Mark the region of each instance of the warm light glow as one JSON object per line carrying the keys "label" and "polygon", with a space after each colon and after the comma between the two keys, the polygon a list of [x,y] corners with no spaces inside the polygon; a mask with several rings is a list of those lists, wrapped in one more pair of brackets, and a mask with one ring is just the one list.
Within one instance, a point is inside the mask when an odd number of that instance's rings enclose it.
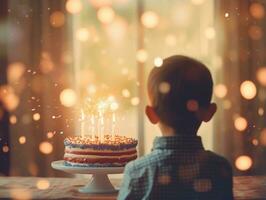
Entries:
{"label": "warm light glow", "polygon": [[258,114],[259,116],[263,116],[264,112],[264,110],[261,106],[258,110]]}
{"label": "warm light glow", "polygon": [[79,13],[82,9],[82,4],[80,0],[67,0],[66,5],[66,9],[69,13],[74,14],[75,14]]}
{"label": "warm light glow", "polygon": [[91,95],[96,93],[97,89],[95,85],[89,85],[87,88],[88,95],[89,93]]}
{"label": "warm light glow", "polygon": [[223,105],[224,109],[230,109],[232,105],[231,101],[227,99],[223,101]]}
{"label": "warm light glow", "polygon": [[252,99],[256,96],[257,90],[255,84],[251,81],[245,81],[241,84],[240,89],[241,95],[246,99]]}
{"label": "warm light glow", "polygon": [[54,136],[55,133],[53,132],[48,132],[47,134],[47,138],[50,139]]}
{"label": "warm light glow", "polygon": [[17,122],[17,117],[15,115],[11,115],[9,118],[9,122],[12,124],[16,124]]}
{"label": "warm light glow", "polygon": [[25,144],[26,142],[26,137],[24,136],[20,136],[19,139],[19,143],[21,144]]}
{"label": "warm light glow", "polygon": [[123,89],[122,92],[123,97],[128,98],[130,97],[130,91],[127,89]]}
{"label": "warm light glow", "polygon": [[146,62],[147,58],[148,58],[148,54],[146,50],[142,49],[139,49],[137,52],[136,56],[137,60],[138,61],[143,63]]}
{"label": "warm light glow", "polygon": [[41,116],[40,115],[39,113],[34,113],[33,116],[33,120],[35,121],[39,121]]}
{"label": "warm light glow", "polygon": [[263,86],[266,86],[266,67],[262,67],[257,70],[257,74],[255,75],[257,75],[257,79],[259,83]]}
{"label": "warm light glow", "polygon": [[159,90],[162,94],[166,94],[170,91],[171,87],[169,83],[165,82],[161,82],[159,85]]}
{"label": "warm light glow", "polygon": [[156,57],[154,60],[154,64],[157,68],[158,67],[162,66],[163,62],[163,59],[160,57]]}
{"label": "warm light glow", "polygon": [[228,18],[229,17],[229,13],[225,13],[225,18]]}
{"label": "warm light glow", "polygon": [[77,100],[77,97],[75,91],[71,89],[64,89],[60,94],[60,98],[61,104],[67,107],[71,107],[75,105]]}
{"label": "warm light glow", "polygon": [[147,28],[154,28],[158,25],[159,21],[159,17],[155,12],[151,11],[147,11],[143,13],[141,17],[141,21],[143,25]]}
{"label": "warm light glow", "polygon": [[91,3],[93,7],[94,6],[96,8],[98,8],[106,6],[111,6],[112,4],[112,0],[89,0],[89,3]]}
{"label": "warm light glow", "polygon": [[213,39],[215,37],[216,33],[214,28],[212,27],[208,27],[205,31],[205,35],[207,39]]}
{"label": "warm light glow", "polygon": [[39,190],[45,190],[49,188],[50,186],[50,182],[47,180],[45,179],[41,179],[37,181],[36,186]]}
{"label": "warm light glow", "polygon": [[53,149],[53,147],[51,143],[47,142],[41,142],[39,146],[39,148],[40,152],[44,154],[48,154],[52,153]]}
{"label": "warm light glow", "polygon": [[8,65],[7,72],[8,82],[10,83],[14,83],[20,80],[20,79],[23,75],[25,71],[25,67],[23,63],[17,62],[13,63],[12,63]]}
{"label": "warm light glow", "polygon": [[50,23],[52,26],[57,28],[63,26],[65,22],[65,17],[64,13],[63,13],[60,11],[57,11],[53,12],[50,16]]}
{"label": "warm light glow", "polygon": [[243,117],[237,117],[234,121],[234,125],[236,129],[236,130],[241,131],[243,131],[247,128],[248,124],[247,120]]}
{"label": "warm light glow", "polygon": [[107,26],[105,26],[105,28],[106,32],[113,42],[116,43],[116,41],[121,41],[123,39],[127,32],[127,29],[128,25],[126,21],[122,18],[116,18],[114,21]]}
{"label": "warm light glow", "polygon": [[175,35],[170,34],[168,35],[167,35],[165,39],[165,43],[169,46],[175,46],[177,42],[176,39]]}
{"label": "warm light glow", "polygon": [[6,145],[5,144],[2,148],[2,151],[5,153],[9,152],[9,147]]}
{"label": "warm light glow", "polygon": [[137,106],[138,105],[140,101],[138,97],[135,97],[131,98],[131,103],[133,106]]}
{"label": "warm light glow", "polygon": [[110,109],[113,111],[117,110],[119,107],[118,103],[116,102],[112,102],[110,105]]}
{"label": "warm light glow", "polygon": [[256,19],[261,19],[263,18],[265,14],[265,10],[263,5],[259,3],[252,3],[249,9],[249,11],[252,17]]}
{"label": "warm light glow", "polygon": [[76,36],[77,40],[80,40],[78,41],[84,42],[88,40],[90,36],[90,34],[88,30],[89,29],[83,28],[81,28],[77,30],[76,32]]}
{"label": "warm light glow", "polygon": [[252,164],[253,164],[252,160],[249,156],[245,155],[241,155],[243,156],[239,156],[235,161],[235,164],[236,168],[240,170],[241,171],[245,171],[251,168]]}
{"label": "warm light glow", "polygon": [[109,24],[113,21],[115,17],[115,13],[113,9],[111,7],[107,6],[103,7],[102,7],[98,10],[97,15],[98,18],[100,22],[102,22],[104,24]]}
{"label": "warm light glow", "polygon": [[16,96],[13,88],[9,86],[0,86],[0,98],[2,101],[5,107],[8,111],[12,111],[16,109],[19,104],[19,98]]}
{"label": "warm light glow", "polygon": [[204,3],[206,1],[204,0],[191,0],[191,4],[192,3],[195,5],[200,5]]}
{"label": "warm light glow", "polygon": [[227,93],[227,89],[225,85],[223,84],[217,84],[214,88],[214,94],[219,98],[224,98],[225,97]]}
{"label": "warm light glow", "polygon": [[253,139],[252,142],[253,145],[256,146],[259,144],[259,143],[257,139]]}

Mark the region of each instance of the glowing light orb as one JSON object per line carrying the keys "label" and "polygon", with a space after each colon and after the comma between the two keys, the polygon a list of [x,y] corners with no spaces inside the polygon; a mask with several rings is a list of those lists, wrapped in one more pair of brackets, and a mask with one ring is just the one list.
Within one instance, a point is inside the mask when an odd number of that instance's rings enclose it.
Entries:
{"label": "glowing light orb", "polygon": [[77,97],[75,91],[71,89],[64,89],[60,94],[60,98],[61,104],[67,107],[71,107],[75,105],[77,100]]}
{"label": "glowing light orb", "polygon": [[237,169],[241,171],[245,171],[251,168],[253,163],[252,159],[248,156],[246,155],[242,155],[238,157],[235,161],[235,165]]}
{"label": "glowing light orb", "polygon": [[262,31],[261,27],[260,27],[256,25],[253,25],[249,27],[248,32],[249,37],[253,40],[259,40],[261,39],[263,35],[263,31]]}
{"label": "glowing light orb", "polygon": [[53,149],[53,147],[51,143],[47,142],[41,142],[39,146],[39,151],[44,154],[48,154],[52,153]]}
{"label": "glowing light orb", "polygon": [[256,19],[261,19],[263,18],[265,14],[265,10],[263,5],[259,3],[252,3],[250,6],[249,11],[252,17]]}
{"label": "glowing light orb", "polygon": [[41,179],[37,181],[36,186],[39,190],[45,190],[49,188],[50,186],[50,182],[46,179]]}
{"label": "glowing light orb", "polygon": [[119,107],[118,103],[116,102],[112,102],[110,105],[110,109],[113,111],[117,110]]}
{"label": "glowing light orb", "polygon": [[33,120],[35,121],[39,121],[41,116],[40,115],[39,113],[34,113],[33,116]]}
{"label": "glowing light orb", "polygon": [[77,30],[76,33],[76,39],[82,42],[84,42],[88,40],[90,36],[90,34],[88,30],[89,29],[83,28],[81,28]]}
{"label": "glowing light orb", "polygon": [[142,63],[146,62],[147,58],[148,58],[148,54],[146,50],[144,49],[139,49],[137,52],[136,56],[137,60],[138,61]]}
{"label": "glowing light orb", "polygon": [[195,5],[200,5],[204,3],[206,1],[204,0],[191,0],[191,3]]}
{"label": "glowing light orb", "polygon": [[126,34],[128,25],[126,21],[122,18],[116,18],[112,23],[107,26],[105,26],[106,31],[108,35],[112,40],[110,40],[114,42],[118,41],[121,41],[124,37]]}
{"label": "glowing light orb", "polygon": [[104,24],[109,24],[113,21],[115,17],[115,13],[113,9],[111,7],[107,6],[103,7],[102,7],[98,10],[97,15],[98,18],[100,22],[102,22]]}
{"label": "glowing light orb", "polygon": [[19,62],[14,62],[16,63],[12,63],[8,65],[7,72],[7,77],[9,82],[12,83],[19,81],[20,79],[23,75],[26,69],[24,64]]}
{"label": "glowing light orb", "polygon": [[9,152],[9,147],[6,145],[5,144],[2,148],[2,151],[5,153]]}
{"label": "glowing light orb", "polygon": [[247,120],[243,117],[237,117],[234,121],[234,125],[236,129],[236,130],[241,131],[243,131],[247,128],[248,124]]}
{"label": "glowing light orb", "polygon": [[171,177],[168,175],[159,175],[158,178],[158,183],[162,185],[169,185],[171,182]]}
{"label": "glowing light orb", "polygon": [[16,124],[17,122],[17,117],[15,115],[11,115],[9,118],[9,122],[12,124]]}
{"label": "glowing light orb", "polygon": [[154,64],[157,68],[158,67],[162,66],[163,62],[163,59],[160,57],[156,57],[154,60]]}
{"label": "glowing light orb", "polygon": [[163,93],[161,94],[166,94],[170,91],[171,87],[169,83],[165,82],[161,82],[159,85],[159,92]]}
{"label": "glowing light orb", "polygon": [[229,17],[229,13],[225,13],[224,17],[225,15],[225,18],[227,18]]}
{"label": "glowing light orb", "polygon": [[208,27],[207,29],[206,27],[205,34],[206,38],[209,39],[213,39],[215,37],[216,33],[214,28],[212,27]]}
{"label": "glowing light orb", "polygon": [[82,9],[82,4],[80,0],[67,0],[66,5],[66,9],[69,13],[74,14],[75,14],[79,13]]}
{"label": "glowing light orb", "polygon": [[257,72],[256,76],[258,81],[262,86],[266,86],[266,67],[262,67],[258,69]]}
{"label": "glowing light orb", "polygon": [[8,86],[0,86],[0,99],[1,99],[3,103],[5,108],[9,111],[12,111],[16,109],[19,104],[19,97],[15,95],[15,93],[12,87]]}
{"label": "glowing light orb", "polygon": [[191,112],[196,112],[199,108],[198,102],[196,100],[190,99],[192,100],[188,100],[187,104],[186,107],[187,105],[187,110]]}
{"label": "glowing light orb", "polygon": [[154,28],[158,25],[159,21],[159,17],[155,12],[151,11],[147,11],[143,13],[141,17],[141,21],[144,27],[145,26],[147,28]]}
{"label": "glowing light orb", "polygon": [[48,140],[49,139],[53,138],[53,137],[55,133],[53,132],[48,132],[47,135]]}
{"label": "glowing light orb", "polygon": [[214,88],[214,94],[219,98],[224,98],[226,96],[227,92],[227,87],[223,84],[217,84]]}
{"label": "glowing light orb", "polygon": [[126,98],[129,98],[130,96],[130,91],[127,89],[123,89],[122,92],[122,96]]}
{"label": "glowing light orb", "polygon": [[25,144],[26,142],[26,137],[24,136],[20,136],[18,140],[20,144]]}
{"label": "glowing light orb", "polygon": [[95,85],[89,85],[87,88],[87,92],[91,95],[96,93],[97,89]]}
{"label": "glowing light orb", "polygon": [[257,92],[257,90],[255,84],[251,81],[247,81],[249,80],[245,81],[241,84],[240,88],[240,92],[241,94],[244,98],[249,100],[254,98],[256,96]]}
{"label": "glowing light orb", "polygon": [[131,98],[131,103],[133,106],[137,106],[138,105],[140,101],[138,97],[135,97]]}
{"label": "glowing light orb", "polygon": [[65,17],[64,13],[63,13],[60,11],[57,11],[53,12],[50,16],[50,23],[53,27],[57,28],[63,26],[65,22]]}
{"label": "glowing light orb", "polygon": [[264,112],[264,109],[260,107],[258,110],[258,114],[259,116],[263,116]]}
{"label": "glowing light orb", "polygon": [[257,146],[259,143],[257,139],[252,139],[252,144],[255,146]]}

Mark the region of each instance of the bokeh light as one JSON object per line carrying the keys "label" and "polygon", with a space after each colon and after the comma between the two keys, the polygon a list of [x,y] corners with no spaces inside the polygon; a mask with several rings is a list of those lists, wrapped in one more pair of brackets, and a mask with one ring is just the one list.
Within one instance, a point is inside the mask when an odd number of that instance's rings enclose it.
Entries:
{"label": "bokeh light", "polygon": [[254,2],[254,3],[251,4],[249,10],[250,13],[253,18],[257,19],[261,19],[263,18],[265,14],[265,10],[263,5],[259,3]]}
{"label": "bokeh light", "polygon": [[224,16],[226,17],[224,18],[228,18],[229,17],[229,13],[226,12]]}
{"label": "bokeh light", "polygon": [[243,131],[247,128],[248,124],[247,120],[243,117],[236,117],[236,119],[234,121],[234,125],[236,129],[236,130],[241,131]]}
{"label": "bokeh light", "polygon": [[10,194],[13,200],[28,200],[32,199],[32,194],[30,190],[26,188],[14,188],[16,187],[12,188],[14,187],[10,188]]}
{"label": "bokeh light", "polygon": [[122,18],[117,18],[107,26],[105,26],[105,29],[107,34],[114,43],[116,43],[116,41],[119,41],[123,39],[126,34],[128,26],[127,21]]}
{"label": "bokeh light", "polygon": [[240,92],[241,94],[244,98],[249,100],[254,98],[256,96],[257,92],[257,90],[255,84],[251,81],[247,81],[249,80],[245,81],[241,84],[240,88]]}
{"label": "bokeh light", "polygon": [[147,58],[148,58],[148,54],[146,50],[144,49],[139,49],[137,52],[136,56],[137,60],[138,61],[142,63],[146,62]]}
{"label": "bokeh light", "polygon": [[262,67],[258,69],[257,72],[256,76],[258,81],[262,86],[266,86],[266,67]]}
{"label": "bokeh light", "polygon": [[15,92],[13,88],[9,86],[0,86],[0,101],[1,99],[5,107],[8,111],[14,111],[17,107],[19,104],[19,98],[15,93]]}
{"label": "bokeh light", "polygon": [[53,149],[53,147],[51,143],[44,141],[46,142],[41,142],[39,146],[39,148],[40,152],[44,154],[48,154],[52,153]]}
{"label": "bokeh light", "polygon": [[159,92],[163,94],[165,94],[169,93],[169,92],[171,88],[170,84],[167,82],[161,82],[159,85]]}
{"label": "bokeh light", "polygon": [[49,131],[48,133],[47,131],[47,138],[49,139],[53,138],[53,137],[55,134],[55,132],[53,132]]}
{"label": "bokeh light", "polygon": [[110,109],[113,111],[117,110],[119,107],[118,103],[116,102],[112,102],[110,105]]}
{"label": "bokeh light", "polygon": [[20,80],[24,73],[26,69],[23,63],[18,62],[14,62],[14,63],[9,64],[7,70],[7,75],[9,84],[10,83],[15,83]]}
{"label": "bokeh light", "polygon": [[122,96],[126,98],[129,98],[130,96],[131,95],[129,90],[127,89],[123,89],[122,92]]}
{"label": "bokeh light", "polygon": [[16,124],[17,122],[17,117],[15,115],[11,115],[9,118],[9,122],[12,124]]}
{"label": "bokeh light", "polygon": [[71,89],[64,89],[60,94],[60,98],[61,104],[67,107],[71,107],[75,105],[77,100],[77,97],[75,91]]}
{"label": "bokeh light", "polygon": [[5,144],[2,148],[2,151],[5,153],[9,152],[9,147],[6,145]]}
{"label": "bokeh light", "polygon": [[26,142],[26,137],[24,136],[20,136],[18,140],[20,144],[25,144]]}
{"label": "bokeh light", "polygon": [[115,17],[115,13],[113,9],[111,7],[107,6],[103,7],[101,7],[97,12],[97,14],[98,20],[104,24],[109,24],[113,21]]}
{"label": "bokeh light", "polygon": [[141,21],[144,27],[145,26],[147,28],[154,28],[158,25],[159,21],[159,17],[155,12],[151,11],[147,11],[143,13],[141,17]]}
{"label": "bokeh light", "polygon": [[245,155],[242,155],[238,157],[237,158],[235,161],[235,165],[237,169],[241,171],[245,171],[251,168],[253,163],[251,158],[249,156]]}
{"label": "bokeh light", "polygon": [[76,32],[76,39],[82,42],[84,42],[88,40],[90,36],[90,34],[88,30],[89,29],[83,28],[79,28]]}
{"label": "bokeh light", "polygon": [[163,63],[163,59],[161,57],[157,57],[154,59],[154,63],[155,67],[161,67]]}
{"label": "bokeh light", "polygon": [[264,114],[264,110],[261,106],[259,109],[258,107],[258,114],[259,116],[263,116]]}
{"label": "bokeh light", "polygon": [[50,186],[50,182],[46,179],[39,179],[36,184],[36,187],[40,190],[45,190],[49,188]]}
{"label": "bokeh light", "polygon": [[50,16],[50,24],[54,27],[56,28],[61,27],[64,25],[65,21],[65,16],[63,12],[59,11],[57,11],[53,12]]}
{"label": "bokeh light", "polygon": [[255,146],[257,146],[259,143],[257,139],[252,139],[252,144]]}
{"label": "bokeh light", "polygon": [[93,7],[98,8],[107,6],[111,6],[112,5],[112,1],[114,0],[89,0],[89,2]]}
{"label": "bokeh light", "polygon": [[33,116],[33,120],[35,121],[39,121],[41,117],[39,113],[34,113]]}
{"label": "bokeh light", "polygon": [[214,88],[214,93],[216,96],[216,97],[220,98],[224,98],[226,96],[227,92],[227,87],[223,84],[217,84]]}
{"label": "bokeh light", "polygon": [[137,106],[138,105],[140,101],[138,97],[135,97],[131,98],[131,103],[133,106]]}
{"label": "bokeh light", "polygon": [[206,1],[204,0],[191,0],[191,3],[195,5],[201,5]]}
{"label": "bokeh light", "polygon": [[168,175],[159,175],[158,178],[158,184],[163,185],[169,185],[171,182],[171,177]]}
{"label": "bokeh light", "polygon": [[66,9],[69,13],[74,14],[75,14],[79,13],[82,9],[82,4],[80,0],[67,0],[66,5]]}

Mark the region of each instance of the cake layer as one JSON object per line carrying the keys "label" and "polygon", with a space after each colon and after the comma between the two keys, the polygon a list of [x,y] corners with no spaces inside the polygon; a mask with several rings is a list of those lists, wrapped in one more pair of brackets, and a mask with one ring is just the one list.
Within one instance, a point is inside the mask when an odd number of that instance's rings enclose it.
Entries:
{"label": "cake layer", "polygon": [[78,167],[122,167],[126,165],[127,163],[128,162],[120,163],[79,163],[67,161],[66,161],[63,163],[67,166]]}
{"label": "cake layer", "polygon": [[101,157],[96,158],[88,157],[90,158],[74,157],[64,157],[64,160],[67,161],[77,163],[123,163],[128,162],[137,158],[136,154],[135,156],[115,158],[108,157],[100,158]]}
{"label": "cake layer", "polygon": [[80,155],[104,155],[108,156],[117,155],[117,156],[124,155],[134,154],[137,153],[136,148],[132,148],[124,150],[119,150],[115,151],[109,150],[95,150],[91,148],[84,149],[78,148],[65,147],[65,153],[75,154]]}

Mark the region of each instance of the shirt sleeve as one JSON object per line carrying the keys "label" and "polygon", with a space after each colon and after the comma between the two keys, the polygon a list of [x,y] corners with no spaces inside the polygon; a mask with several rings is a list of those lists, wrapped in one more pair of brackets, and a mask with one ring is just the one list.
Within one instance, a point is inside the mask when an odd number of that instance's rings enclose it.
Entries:
{"label": "shirt sleeve", "polygon": [[131,200],[135,199],[135,196],[133,190],[133,177],[130,176],[130,168],[127,166],[126,166],[124,171],[124,175],[121,186],[120,187],[120,188],[117,200]]}
{"label": "shirt sleeve", "polygon": [[232,200],[234,199],[233,194],[233,177],[232,168],[230,164],[229,164],[227,160],[226,163],[222,168],[221,174],[221,178],[223,187],[223,192],[222,194],[223,198],[221,199]]}

